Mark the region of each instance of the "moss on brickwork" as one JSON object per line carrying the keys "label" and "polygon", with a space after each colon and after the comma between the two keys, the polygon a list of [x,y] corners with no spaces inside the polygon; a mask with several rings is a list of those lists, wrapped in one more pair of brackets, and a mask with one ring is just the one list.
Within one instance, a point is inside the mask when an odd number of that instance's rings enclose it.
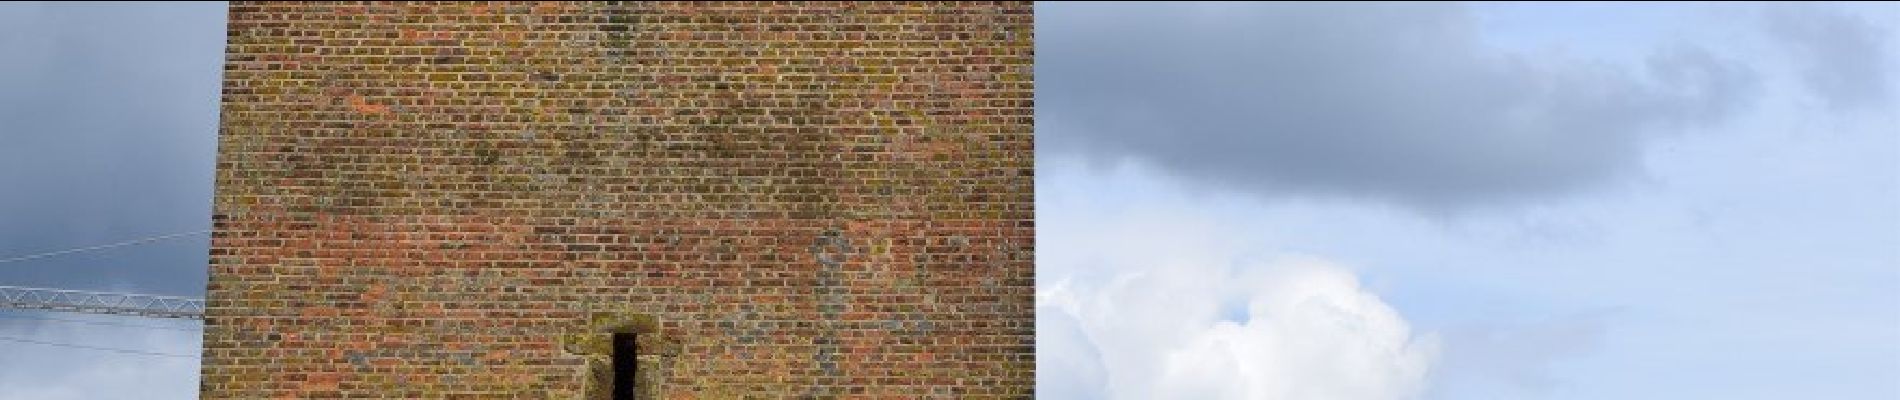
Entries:
{"label": "moss on brickwork", "polygon": [[325,3],[233,2],[229,15],[202,390],[206,399],[307,398],[588,398],[602,393],[613,332],[639,332],[641,378],[654,398],[1018,398],[1033,395],[1033,20],[1028,2],[417,2]]}
{"label": "moss on brickwork", "polygon": [[638,334],[636,347],[641,351],[637,359],[639,376],[636,380],[640,385],[635,391],[643,398],[663,398],[666,378],[672,369],[672,364],[680,354],[678,340],[664,336],[654,316],[624,311],[590,312],[586,323],[579,327],[569,329],[562,337],[562,347],[567,353],[585,359],[582,375],[587,378],[580,399],[595,400],[607,400],[611,399],[612,379],[613,334],[630,333]]}

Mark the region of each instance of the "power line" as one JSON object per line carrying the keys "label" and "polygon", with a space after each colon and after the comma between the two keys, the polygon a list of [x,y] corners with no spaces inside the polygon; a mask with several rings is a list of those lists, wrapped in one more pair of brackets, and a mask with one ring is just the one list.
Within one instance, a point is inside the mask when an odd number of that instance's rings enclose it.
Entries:
{"label": "power line", "polygon": [[191,235],[207,233],[211,230],[200,230],[198,231],[186,232],[155,236],[136,239],[115,243],[91,246],[22,256],[0,259],[0,263],[7,263],[30,260],[66,254],[125,246],[150,242]]}
{"label": "power line", "polygon": [[125,328],[146,328],[146,330],[177,330],[177,332],[203,332],[203,330],[192,330],[192,328],[177,328],[177,326],[150,326],[150,324],[123,324],[123,322],[108,322],[108,320],[68,320],[68,318],[38,317],[32,317],[32,315],[0,315],[0,318],[17,318],[17,320],[57,320],[57,322],[72,322],[72,324],[97,324],[97,326],[125,326]]}
{"label": "power line", "polygon": [[112,352],[124,354],[181,358],[198,358],[200,356],[179,354],[153,352],[137,350],[101,347],[42,341],[30,339],[2,336],[0,336],[0,341],[45,345],[50,346]]}

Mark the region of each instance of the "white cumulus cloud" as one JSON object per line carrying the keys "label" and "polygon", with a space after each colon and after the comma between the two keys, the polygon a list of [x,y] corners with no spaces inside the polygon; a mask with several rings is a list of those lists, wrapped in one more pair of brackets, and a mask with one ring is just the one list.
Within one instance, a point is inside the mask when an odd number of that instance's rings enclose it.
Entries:
{"label": "white cumulus cloud", "polygon": [[1247,250],[1211,220],[1175,215],[1146,217],[1119,215],[1109,218],[1045,218],[1039,274],[1045,279],[1038,292],[1038,393],[1049,398],[1136,398],[1389,400],[1417,398],[1424,393],[1438,346],[1436,337],[1415,333],[1401,315],[1364,287],[1349,269],[1321,258],[1282,254],[1263,256]]}

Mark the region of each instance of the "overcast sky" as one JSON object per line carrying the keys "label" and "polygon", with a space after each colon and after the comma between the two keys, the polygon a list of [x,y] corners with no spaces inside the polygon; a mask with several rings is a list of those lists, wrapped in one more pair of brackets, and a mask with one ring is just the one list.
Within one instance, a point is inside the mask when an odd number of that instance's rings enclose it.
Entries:
{"label": "overcast sky", "polygon": [[[0,2],[0,258],[209,229],[224,30],[224,3],[158,4],[57,4]],[[198,372],[198,322],[0,310],[0,399],[195,398]],[[0,264],[0,285],[204,296],[209,236],[199,234],[145,244]],[[27,343],[17,339],[188,356],[137,355]]]}
{"label": "overcast sky", "polygon": [[[1900,7],[1892,3],[1824,4],[1045,4],[1037,6],[1038,395],[1045,398],[1418,399],[1900,399],[1900,93]],[[208,228],[224,18],[222,4],[0,5],[0,198],[0,258]],[[0,399],[189,398],[196,394],[196,359],[35,345],[24,340],[196,355],[195,323],[0,310]],[[0,284],[203,296],[207,240],[193,237],[0,265]]]}
{"label": "overcast sky", "polygon": [[1454,399],[1900,399],[1900,108],[1895,102],[1900,6],[1886,4],[1042,4],[1038,8],[1038,394],[1051,398]]}

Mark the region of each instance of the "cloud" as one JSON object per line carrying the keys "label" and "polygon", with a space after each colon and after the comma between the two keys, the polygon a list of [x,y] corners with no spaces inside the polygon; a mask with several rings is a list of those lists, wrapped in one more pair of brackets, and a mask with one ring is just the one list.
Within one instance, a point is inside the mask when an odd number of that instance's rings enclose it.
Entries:
{"label": "cloud", "polygon": [[[197,397],[199,362],[196,358],[156,357],[4,341],[0,341],[0,385],[0,400],[133,399],[188,399]],[[200,333],[194,331],[168,330],[24,319],[46,317],[120,324],[133,324],[195,330],[197,323],[148,320],[122,317],[95,317],[54,313],[6,312],[0,315],[0,336],[49,342],[163,353],[196,355],[200,346]]]}
{"label": "cloud", "polygon": [[1059,217],[1043,228],[1038,277],[1054,283],[1038,284],[1038,394],[1052,398],[1337,399],[1341,400],[1406,399],[1422,395],[1437,349],[1432,336],[1415,334],[1398,313],[1360,285],[1352,272],[1322,259],[1291,255],[1255,256],[1235,245],[1219,226],[1194,217],[1125,215],[1091,223]]}
{"label": "cloud", "polygon": [[1893,89],[1890,73],[1892,69],[1893,32],[1859,17],[1822,5],[1803,3],[1782,3],[1763,7],[1764,23],[1770,35],[1799,67],[1802,81],[1810,92],[1835,110],[1851,110],[1889,105]]}
{"label": "cloud", "polygon": [[[209,228],[226,9],[224,3],[155,3],[97,4],[8,2],[0,6],[0,80],[0,191],[0,258]],[[0,282],[13,285],[100,290],[127,287],[142,292],[199,296],[204,292],[208,237],[201,237],[18,263],[0,269]]]}
{"label": "cloud", "polygon": [[[0,258],[67,249],[208,228],[216,139],[225,7],[223,3],[150,4],[87,4],[8,2],[0,5],[0,120],[0,224]],[[146,356],[0,341],[0,400],[119,399],[185,399],[197,397],[198,359]],[[8,285],[200,296],[204,294],[208,237],[200,236],[0,265],[0,284]],[[200,333],[0,318],[0,336],[71,344],[189,354],[198,353]],[[166,322],[119,318],[91,318],[161,326]],[[61,318],[87,318],[82,316],[47,314]]]}
{"label": "cloud", "polygon": [[1549,55],[1507,53],[1486,45],[1471,14],[1459,4],[1124,3],[1076,5],[1046,3],[1038,9],[1038,116],[1040,145],[1055,151],[1084,154],[1095,160],[1129,160],[1157,166],[1186,179],[1267,196],[1316,196],[1384,200],[1436,211],[1535,198],[1600,184],[1639,168],[1643,139],[1682,127],[1714,122],[1745,104],[1758,87],[1752,70],[1687,44],[1655,50],[1645,64],[1629,66]]}

